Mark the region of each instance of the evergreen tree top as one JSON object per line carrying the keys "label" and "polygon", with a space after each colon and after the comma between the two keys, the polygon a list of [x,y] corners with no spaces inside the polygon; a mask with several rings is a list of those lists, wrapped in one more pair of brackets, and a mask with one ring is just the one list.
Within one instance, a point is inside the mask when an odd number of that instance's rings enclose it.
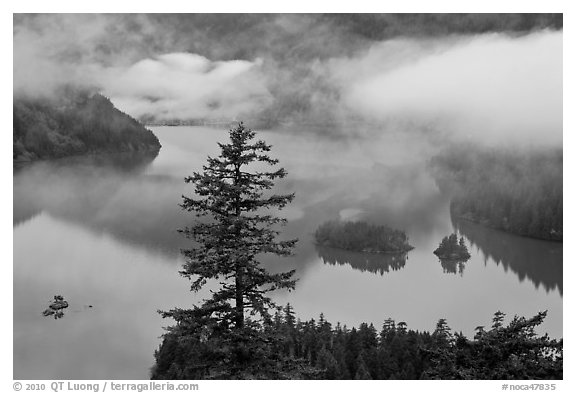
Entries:
{"label": "evergreen tree top", "polygon": [[208,317],[223,326],[234,326],[240,330],[244,325],[244,315],[246,311],[253,315],[258,314],[265,320],[272,320],[268,310],[276,306],[265,293],[282,288],[292,290],[296,282],[292,278],[294,271],[272,274],[262,267],[256,257],[260,254],[271,253],[284,256],[291,255],[297,239],[280,241],[276,239],[280,232],[275,228],[287,221],[270,213],[263,213],[263,209],[280,209],[293,200],[295,194],[279,195],[268,192],[274,185],[274,181],[287,175],[283,168],[267,171],[254,170],[251,163],[263,163],[267,166],[275,166],[279,161],[266,154],[271,150],[271,146],[260,140],[254,142],[256,133],[239,123],[237,127],[229,130],[229,143],[219,143],[220,153],[216,158],[208,157],[202,171],[185,178],[185,182],[195,184],[195,193],[191,196],[183,196],[182,209],[194,213],[197,218],[192,225],[178,231],[197,242],[195,247],[181,251],[186,259],[181,275],[192,280],[191,290],[198,291],[210,280],[219,280],[220,288],[212,292],[212,297],[193,310],[195,318]]}

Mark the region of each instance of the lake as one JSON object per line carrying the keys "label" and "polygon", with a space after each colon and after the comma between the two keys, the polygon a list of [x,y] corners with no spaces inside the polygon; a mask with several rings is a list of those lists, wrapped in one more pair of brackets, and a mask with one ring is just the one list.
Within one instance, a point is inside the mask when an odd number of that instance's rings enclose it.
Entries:
{"label": "lake", "polygon": [[[451,328],[472,337],[476,326],[490,326],[493,314],[500,309],[509,319],[516,314],[529,317],[548,309],[548,317],[538,331],[562,338],[562,244],[519,237],[451,217],[448,196],[442,194],[427,171],[426,160],[434,153],[432,147],[418,147],[417,136],[384,135],[377,137],[334,138],[325,133],[303,131],[265,131],[257,135],[273,145],[272,154],[290,174],[274,188],[279,193],[296,192],[295,201],[278,213],[289,220],[281,236],[300,239],[293,258],[261,257],[262,264],[272,271],[296,269],[298,280],[295,292],[278,292],[273,296],[279,304],[291,303],[300,319],[318,318],[321,312],[331,322],[354,326],[371,321],[379,331],[386,317],[407,322],[408,328],[432,331],[440,318],[446,318]],[[14,379],[147,379],[164,328],[173,322],[162,319],[156,311],[191,306],[201,300],[206,292],[190,293],[188,281],[177,274],[183,262],[178,249],[191,246],[176,230],[194,222],[194,216],[179,209],[182,194],[191,195],[194,186],[184,183],[184,177],[200,170],[208,155],[218,155],[217,141],[226,141],[226,130],[198,127],[152,127],[163,146],[158,155],[127,154],[74,158],[35,163],[14,169],[13,267],[14,291]],[[366,221],[405,230],[414,248],[406,257],[368,255],[314,246],[313,233],[322,222],[336,219]],[[456,230],[463,236],[473,257],[463,264],[443,264],[432,253],[443,237]],[[71,304],[61,319],[41,316],[54,295],[62,295]]]}

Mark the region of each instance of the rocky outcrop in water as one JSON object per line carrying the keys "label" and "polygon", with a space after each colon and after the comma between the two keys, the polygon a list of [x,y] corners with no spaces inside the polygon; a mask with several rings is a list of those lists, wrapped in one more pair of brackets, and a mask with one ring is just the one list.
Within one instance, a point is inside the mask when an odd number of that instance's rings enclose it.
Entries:
{"label": "rocky outcrop in water", "polygon": [[48,308],[43,311],[43,316],[54,316],[55,319],[62,318],[64,314],[63,310],[69,306],[68,302],[64,300],[63,296],[55,295],[53,300],[48,307]]}

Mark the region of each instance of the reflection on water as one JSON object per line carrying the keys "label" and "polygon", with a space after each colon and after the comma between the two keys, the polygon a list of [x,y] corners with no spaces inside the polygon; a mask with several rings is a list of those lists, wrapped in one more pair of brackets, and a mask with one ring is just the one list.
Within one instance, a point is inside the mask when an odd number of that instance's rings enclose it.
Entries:
{"label": "reflection on water", "polygon": [[365,253],[349,251],[345,250],[317,245],[316,250],[319,256],[325,264],[336,265],[349,265],[354,269],[359,270],[363,272],[367,271],[373,273],[382,275],[391,271],[396,271],[405,267],[408,257],[407,253],[390,254],[376,253]]}
{"label": "reflection on water", "polygon": [[73,222],[79,223],[97,233],[107,233],[131,244],[136,244],[154,251],[159,250],[175,257],[183,243],[182,237],[178,236],[176,230],[186,224],[178,206],[180,196],[184,191],[184,182],[180,179],[168,175],[152,174],[146,173],[150,164],[156,158],[158,151],[148,153],[125,153],[100,156],[77,157],[59,160],[38,162],[17,168],[14,173],[14,204],[13,225],[17,226],[33,218],[42,212]]}
{"label": "reflection on water", "polygon": [[121,180],[139,176],[145,169],[158,155],[158,151],[131,152],[70,157],[54,160],[29,163],[19,163],[14,165],[14,197],[13,226],[18,225],[34,217],[46,209],[50,209],[54,205],[66,205],[71,209],[79,203],[67,204],[70,200],[75,201],[82,200],[82,205],[78,210],[89,210],[97,201],[101,204],[117,189],[122,185]]}
{"label": "reflection on water", "polygon": [[505,271],[513,271],[521,283],[527,278],[533,283],[536,288],[543,286],[547,292],[558,289],[561,296],[563,291],[563,247],[561,243],[540,240],[517,236],[498,230],[493,230],[466,220],[457,218],[451,215],[453,226],[471,242],[472,246],[476,246],[483,253],[485,264],[490,260],[498,265],[502,265]]}
{"label": "reflection on water", "polygon": [[141,173],[155,160],[160,151],[153,150],[149,151],[140,151],[76,156],[50,160],[43,160],[26,163],[14,163],[13,173],[15,178],[30,171],[40,171],[49,169],[51,173],[58,174],[65,173],[73,168],[76,172],[85,174],[94,173],[95,170],[112,173],[119,173],[136,175]]}
{"label": "reflection on water", "polygon": [[461,277],[464,274],[465,262],[463,261],[454,260],[442,259],[439,258],[440,263],[444,273],[451,274],[456,274],[458,273]]}
{"label": "reflection on water", "polygon": [[43,316],[48,317],[52,317],[55,319],[59,319],[63,317],[64,317],[64,312],[63,310],[59,310],[53,311],[46,310],[43,312]]}

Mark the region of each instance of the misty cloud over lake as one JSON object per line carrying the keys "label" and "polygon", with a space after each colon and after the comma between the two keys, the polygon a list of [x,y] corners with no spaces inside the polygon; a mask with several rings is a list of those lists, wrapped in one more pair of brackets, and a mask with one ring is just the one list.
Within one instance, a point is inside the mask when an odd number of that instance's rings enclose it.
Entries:
{"label": "misty cloud over lake", "polygon": [[[436,124],[465,140],[497,142],[517,142],[521,140],[540,143],[544,142],[558,145],[562,143],[562,32],[546,31],[519,37],[496,34],[461,39],[454,42],[432,43],[432,49],[423,50],[418,42],[403,42],[411,55],[401,54],[403,58],[416,58],[408,64],[401,64],[390,69],[384,69],[368,64],[382,57],[371,53],[366,57],[337,64],[342,68],[351,70],[350,77],[359,66],[364,69],[353,82],[344,87],[344,100],[348,106],[362,114],[379,119],[410,119],[418,124]],[[386,43],[373,50],[389,54],[393,60],[397,56],[389,47],[398,48],[401,43]]]}
{"label": "misty cloud over lake", "polygon": [[348,34],[333,20],[311,15],[222,16],[222,27],[194,16],[106,15],[38,15],[16,17],[14,33],[14,92],[49,93],[63,83],[84,85],[103,92],[121,109],[136,117],[159,120],[205,118],[266,119],[285,124],[300,122],[335,124],[333,132],[363,135],[367,132],[357,121],[380,125],[378,132],[421,132],[435,140],[454,139],[477,142],[541,143],[560,145],[562,141],[562,31],[541,30],[522,34],[497,33],[420,37],[397,37],[385,40],[369,40],[357,34]]}

